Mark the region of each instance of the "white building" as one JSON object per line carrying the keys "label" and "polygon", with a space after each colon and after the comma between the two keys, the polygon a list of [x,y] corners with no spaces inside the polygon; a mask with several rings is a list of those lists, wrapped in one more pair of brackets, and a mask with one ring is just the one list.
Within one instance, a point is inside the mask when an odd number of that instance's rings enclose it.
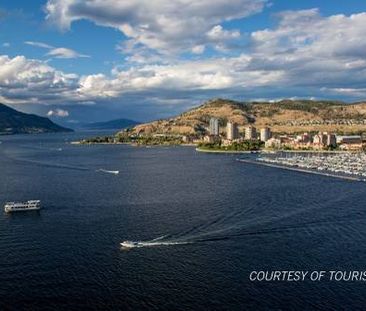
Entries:
{"label": "white building", "polygon": [[265,147],[268,148],[278,149],[281,148],[282,144],[282,143],[281,139],[275,138],[272,138],[268,139],[265,143]]}
{"label": "white building", "polygon": [[263,128],[261,128],[260,131],[260,140],[264,142],[265,142],[271,137],[271,133],[269,128],[267,127]]}
{"label": "white building", "polygon": [[249,126],[245,128],[245,138],[246,140],[250,140],[257,139],[257,137],[256,128],[252,126]]}
{"label": "white building", "polygon": [[239,138],[239,133],[237,124],[233,122],[228,122],[227,124],[227,128],[226,132],[227,136],[227,139],[231,141],[236,139]]}
{"label": "white building", "polygon": [[216,118],[211,118],[210,120],[209,129],[210,135],[213,135],[218,136],[219,134],[219,120]]}

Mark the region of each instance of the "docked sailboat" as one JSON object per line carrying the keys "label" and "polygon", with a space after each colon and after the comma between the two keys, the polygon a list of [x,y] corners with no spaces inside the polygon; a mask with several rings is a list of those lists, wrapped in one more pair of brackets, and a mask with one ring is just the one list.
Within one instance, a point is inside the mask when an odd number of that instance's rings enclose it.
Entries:
{"label": "docked sailboat", "polygon": [[10,213],[10,212],[29,211],[40,210],[41,208],[41,201],[39,200],[28,200],[30,201],[22,202],[7,202],[4,207],[5,212]]}

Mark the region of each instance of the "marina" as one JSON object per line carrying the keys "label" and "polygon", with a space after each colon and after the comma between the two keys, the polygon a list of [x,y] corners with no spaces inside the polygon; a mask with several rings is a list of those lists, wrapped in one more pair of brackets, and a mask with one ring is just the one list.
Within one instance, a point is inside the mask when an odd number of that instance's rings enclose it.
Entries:
{"label": "marina", "polygon": [[362,153],[343,153],[328,155],[317,154],[317,155],[312,154],[302,155],[304,154],[296,155],[298,154],[290,155],[287,154],[273,158],[269,157],[259,157],[257,161],[262,161],[268,163],[280,164],[288,166],[314,170],[339,174],[351,175],[361,177],[366,177],[366,154]]}
{"label": "marina", "polygon": [[[277,168],[309,174],[319,175],[341,179],[353,181],[366,182],[366,175],[362,175],[361,166],[359,167],[359,171],[352,170],[347,166],[341,167],[339,162],[337,166],[333,166],[328,162],[323,160],[323,162],[319,159],[315,159],[309,160],[302,162],[298,157],[303,158],[300,156],[290,156],[295,159],[277,157],[279,158],[268,158],[260,157],[255,160],[249,159],[237,159],[237,161],[247,163],[261,165],[270,167]],[[317,156],[313,156],[313,158],[320,158]],[[363,168],[366,169],[366,166]],[[319,165],[318,167],[316,163]]]}

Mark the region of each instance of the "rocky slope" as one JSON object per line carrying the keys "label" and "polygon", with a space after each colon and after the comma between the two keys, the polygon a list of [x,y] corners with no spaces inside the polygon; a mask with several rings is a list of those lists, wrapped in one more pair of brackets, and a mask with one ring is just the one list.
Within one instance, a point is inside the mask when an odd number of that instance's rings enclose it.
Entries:
{"label": "rocky slope", "polygon": [[253,102],[245,103],[222,99],[214,99],[198,107],[190,110],[170,119],[160,120],[149,123],[137,125],[133,131],[137,133],[150,134],[193,134],[204,131],[208,126],[209,120],[212,116],[219,118],[222,132],[225,132],[225,126],[228,120],[238,123],[240,131],[247,125],[259,127],[270,126],[273,132],[290,134],[307,131],[331,131],[341,133],[353,133],[366,132],[366,103],[361,103],[347,104],[342,102],[332,101],[288,100],[276,102]]}

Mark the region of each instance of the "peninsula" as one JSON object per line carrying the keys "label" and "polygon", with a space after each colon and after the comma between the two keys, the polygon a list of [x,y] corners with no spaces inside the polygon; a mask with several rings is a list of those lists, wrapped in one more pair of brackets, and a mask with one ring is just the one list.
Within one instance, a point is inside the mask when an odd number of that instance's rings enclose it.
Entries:
{"label": "peninsula", "polygon": [[[175,117],[138,125],[120,131],[113,136],[97,137],[83,140],[79,143],[129,143],[137,145],[169,145],[190,144],[198,146],[200,150],[245,151],[258,150],[264,147],[266,142],[270,139],[278,139],[265,146],[274,149],[336,149],[335,134],[341,137],[347,137],[352,134],[355,139],[351,141],[358,145],[362,143],[362,133],[366,132],[366,103],[355,103],[351,104],[335,101],[285,100],[274,102],[241,102],[223,99],[213,99],[200,106],[185,112]],[[332,134],[329,142],[325,142],[327,134]],[[345,138],[344,143],[351,142]],[[321,133],[321,138],[315,136]],[[312,142],[315,137],[315,145]]]}

